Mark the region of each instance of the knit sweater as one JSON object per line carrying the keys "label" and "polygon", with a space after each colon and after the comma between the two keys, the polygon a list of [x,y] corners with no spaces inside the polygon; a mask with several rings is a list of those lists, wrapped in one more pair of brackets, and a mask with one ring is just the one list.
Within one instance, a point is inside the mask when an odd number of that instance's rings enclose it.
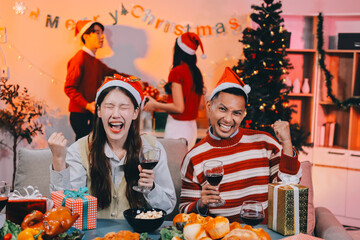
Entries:
{"label": "knit sweater", "polygon": [[87,104],[92,102],[95,100],[96,92],[103,82],[106,76],[113,76],[117,71],[108,67],[98,59],[82,50],[79,50],[69,61],[67,67],[67,73],[65,85],[65,91],[66,95],[70,98],[69,107],[69,112],[75,112],[86,113],[88,112],[85,108]]}
{"label": "knit sweater", "polygon": [[268,190],[268,183],[277,181],[279,171],[286,175],[299,175],[300,164],[297,157],[291,157],[282,153],[282,147],[269,133],[254,130],[239,128],[237,134],[228,139],[217,140],[210,136],[209,134],[203,139],[185,156],[181,169],[182,187],[180,201],[180,211],[186,213],[197,212],[196,202],[200,199],[201,187],[206,181],[203,171],[203,163],[208,160],[222,160],[224,168],[224,175],[219,187],[220,197],[226,201],[225,206],[209,209],[209,215],[221,215],[229,218],[230,221],[236,221],[240,222],[240,208],[243,201],[250,200],[256,200],[262,202],[265,213],[265,219],[263,223],[267,222]]}

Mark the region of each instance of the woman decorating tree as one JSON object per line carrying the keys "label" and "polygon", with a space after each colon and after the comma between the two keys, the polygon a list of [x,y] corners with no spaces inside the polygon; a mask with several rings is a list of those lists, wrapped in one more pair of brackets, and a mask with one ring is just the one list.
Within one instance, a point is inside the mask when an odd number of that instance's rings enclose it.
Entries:
{"label": "woman decorating tree", "polygon": [[145,105],[144,110],[151,112],[157,109],[168,112],[169,113],[165,129],[164,138],[185,138],[188,142],[188,148],[191,149],[196,142],[197,132],[196,117],[197,119],[200,101],[204,91],[204,85],[201,72],[196,64],[197,62],[196,51],[199,45],[204,53],[202,42],[197,34],[190,32],[186,32],[177,38],[175,43],[172,68],[169,74],[168,81],[165,89],[169,94],[167,103],[161,103],[150,97],[148,97],[149,101]]}
{"label": "woman decorating tree", "polygon": [[[167,156],[163,147],[157,140],[139,136],[140,107],[143,97],[142,88],[138,78],[130,77],[124,77],[116,74],[114,78],[107,78],[102,86],[98,89],[95,100],[96,104],[94,125],[91,133],[75,142],[67,150],[66,146],[67,141],[61,133],[53,133],[48,140],[49,146],[53,154],[53,158],[50,176],[51,180],[51,190],[78,189],[83,186],[88,186],[91,195],[97,197],[98,203],[98,218],[123,218],[123,211],[131,207],[142,207],[149,206],[163,209],[169,213],[173,210],[176,202],[175,190],[167,164]],[[161,152],[159,161],[153,169],[142,169],[139,163],[140,148],[145,145],[160,148]],[[132,190],[137,185],[150,188],[150,193],[142,193]]]}

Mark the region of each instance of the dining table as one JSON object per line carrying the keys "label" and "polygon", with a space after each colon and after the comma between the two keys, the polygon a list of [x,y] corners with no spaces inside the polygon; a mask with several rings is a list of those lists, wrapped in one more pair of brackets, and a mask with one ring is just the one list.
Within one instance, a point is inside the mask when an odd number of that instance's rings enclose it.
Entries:
{"label": "dining table", "polygon": [[[127,221],[123,219],[97,219],[97,226],[95,229],[85,230],[84,231],[85,234],[83,239],[85,240],[89,240],[93,239],[97,237],[104,237],[107,233],[112,232],[116,232],[116,233],[123,230],[128,230],[134,232],[133,228],[129,225]],[[160,230],[162,227],[169,226],[173,226],[172,221],[164,221],[164,222],[160,228],[152,232],[148,232],[148,237],[154,240],[159,240],[160,238]],[[270,236],[272,240],[275,240],[284,238],[286,237],[282,235],[267,228],[267,225],[258,225],[253,228],[263,228]]]}

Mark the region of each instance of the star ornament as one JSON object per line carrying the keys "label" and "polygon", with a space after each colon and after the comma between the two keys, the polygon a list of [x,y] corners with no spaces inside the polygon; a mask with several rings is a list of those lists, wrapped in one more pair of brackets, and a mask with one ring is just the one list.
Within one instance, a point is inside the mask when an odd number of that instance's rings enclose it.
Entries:
{"label": "star ornament", "polygon": [[13,7],[13,11],[14,10],[16,14],[24,14],[26,9],[26,7],[24,3],[25,2],[15,2],[15,6]]}
{"label": "star ornament", "polygon": [[127,15],[128,12],[126,8],[125,8],[123,4],[122,3],[122,8],[121,15]]}

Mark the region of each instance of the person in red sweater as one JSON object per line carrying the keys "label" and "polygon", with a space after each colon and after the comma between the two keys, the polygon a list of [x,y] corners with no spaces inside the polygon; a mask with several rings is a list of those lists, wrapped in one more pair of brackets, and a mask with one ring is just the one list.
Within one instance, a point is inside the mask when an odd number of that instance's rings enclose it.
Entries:
{"label": "person in red sweater", "polygon": [[80,20],[76,23],[75,32],[75,36],[80,36],[83,46],[69,61],[67,65],[67,74],[65,84],[65,93],[70,99],[69,105],[70,119],[70,123],[76,135],[76,140],[90,133],[92,128],[93,116],[95,109],[95,101],[96,92],[103,82],[105,76],[113,76],[117,71],[108,67],[98,59],[95,56],[97,49],[103,47],[104,34],[103,36],[104,26],[100,23],[87,20],[85,21]]}
{"label": "person in red sweater", "polygon": [[174,138],[172,139],[184,138],[187,140],[189,149],[191,149],[195,144],[197,137],[197,127],[196,120],[201,99],[204,90],[204,85],[202,75],[196,64],[197,62],[196,51],[199,45],[204,53],[202,42],[197,34],[190,32],[186,32],[177,38],[175,43],[172,68],[169,74],[168,81],[166,89],[169,94],[167,103],[161,103],[150,97],[148,97],[149,101],[145,105],[144,110],[151,112],[157,109],[168,112],[169,114],[167,120],[164,134],[164,138]]}
{"label": "person in red sweater", "polygon": [[[194,212],[204,215],[220,215],[228,217],[230,221],[240,221],[240,208],[244,200],[256,200],[261,202],[266,213],[264,224],[267,220],[268,192],[268,183],[289,177],[298,179],[302,176],[297,154],[292,145],[289,126],[288,122],[279,120],[272,125],[278,141],[266,132],[249,129],[240,128],[240,124],[245,116],[247,97],[250,89],[228,66],[213,92],[207,105],[210,126],[207,136],[195,145],[193,149],[188,152],[183,161],[181,168],[182,185],[180,203],[180,211],[185,213]],[[224,175],[219,186],[211,186],[206,180],[203,173],[203,164],[209,160],[219,160],[223,162],[224,170]],[[214,208],[208,207],[208,203],[219,202],[223,198],[226,202],[223,206]]]}

